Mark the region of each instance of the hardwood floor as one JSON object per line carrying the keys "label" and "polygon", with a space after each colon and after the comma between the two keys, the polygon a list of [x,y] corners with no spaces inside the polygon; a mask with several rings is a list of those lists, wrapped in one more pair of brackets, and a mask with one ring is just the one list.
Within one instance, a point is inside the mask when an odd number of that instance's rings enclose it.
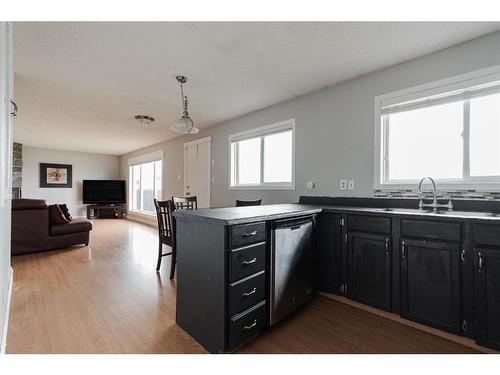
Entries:
{"label": "hardwood floor", "polygon": [[[157,233],[155,229],[131,221],[95,219],[90,246],[30,255],[13,257],[14,286],[7,345],[7,353],[202,353],[206,352],[191,337],[175,324],[175,281],[169,281],[170,257],[164,257],[160,274],[155,273],[157,250]],[[313,302],[277,326],[266,329],[258,338],[239,349],[237,353],[474,353],[473,349],[337,301],[318,296]]]}
{"label": "hardwood floor", "polygon": [[475,350],[453,342],[357,308],[319,295],[316,299],[283,322],[276,326],[266,329],[257,340],[250,342],[239,350],[240,353],[291,353],[354,354],[430,354],[479,353]]}
{"label": "hardwood floor", "polygon": [[90,246],[23,256],[13,257],[14,283],[7,347],[8,353],[204,353],[203,349],[191,337],[175,324],[175,282],[169,280],[170,257],[164,257],[160,274],[155,273],[158,246],[156,229],[137,223],[123,220],[101,219],[94,222]]}

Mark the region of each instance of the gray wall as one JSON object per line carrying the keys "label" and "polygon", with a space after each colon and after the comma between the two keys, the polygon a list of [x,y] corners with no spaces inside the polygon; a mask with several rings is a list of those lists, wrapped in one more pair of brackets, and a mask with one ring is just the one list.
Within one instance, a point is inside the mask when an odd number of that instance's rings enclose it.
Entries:
{"label": "gray wall", "polygon": [[[177,175],[183,175],[183,143],[207,136],[212,136],[212,158],[215,162],[212,173],[216,180],[212,182],[211,199],[212,207],[233,205],[236,198],[263,198],[263,203],[294,202],[302,195],[355,196],[369,197],[373,195],[374,111],[374,100],[375,96],[500,64],[500,31],[426,56],[397,65],[260,110],[207,129],[194,136],[185,136],[121,156],[121,173],[123,178],[127,177],[127,158],[160,149],[164,149],[164,197],[183,194],[183,177],[179,179]],[[296,189],[292,191],[236,191],[228,189],[228,136],[233,133],[285,120],[294,117],[296,121]],[[356,191],[340,191],[339,180],[343,178],[356,180]],[[316,181],[315,190],[306,190],[306,181]]]}
{"label": "gray wall", "polygon": [[[22,198],[39,198],[46,199],[49,204],[62,203],[66,203],[72,216],[86,216],[86,211],[82,199],[82,180],[87,179],[119,179],[119,157],[115,156],[89,153],[55,150],[23,146],[23,171],[22,194]],[[73,188],[40,188],[39,180],[40,170],[39,163],[47,163],[72,164],[73,182]]]}

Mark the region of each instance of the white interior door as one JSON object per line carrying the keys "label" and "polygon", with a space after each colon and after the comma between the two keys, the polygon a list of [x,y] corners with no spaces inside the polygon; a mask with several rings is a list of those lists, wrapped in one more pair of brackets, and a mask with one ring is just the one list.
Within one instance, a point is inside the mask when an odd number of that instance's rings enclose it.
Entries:
{"label": "white interior door", "polygon": [[210,207],[210,152],[211,138],[207,137],[196,141],[184,144],[185,154],[185,167],[184,192],[185,196],[196,196],[197,200],[198,208],[206,208]]}

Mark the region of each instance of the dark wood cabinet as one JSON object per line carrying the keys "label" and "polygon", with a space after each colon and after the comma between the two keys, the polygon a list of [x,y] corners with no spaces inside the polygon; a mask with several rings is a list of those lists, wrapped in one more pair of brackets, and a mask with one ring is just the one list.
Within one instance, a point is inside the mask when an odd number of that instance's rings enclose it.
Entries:
{"label": "dark wood cabinet", "polygon": [[391,251],[390,236],[383,234],[378,234],[350,231],[348,234],[347,267],[347,282],[346,293],[348,297],[371,306],[390,311],[391,307]]}
{"label": "dark wood cabinet", "polygon": [[401,238],[401,315],[406,318],[412,320],[457,334],[461,332],[460,305],[460,248],[459,243],[421,239],[413,239]]}
{"label": "dark wood cabinet", "polygon": [[320,217],[318,226],[319,252],[316,261],[318,273],[317,288],[320,291],[328,292],[337,294],[341,294],[342,274],[342,259],[341,255],[342,251],[342,226],[343,220],[341,215],[325,214]]}
{"label": "dark wood cabinet", "polygon": [[475,248],[475,252],[476,308],[476,336],[478,344],[500,350],[500,248],[493,249],[489,248]]}
{"label": "dark wood cabinet", "polygon": [[[316,290],[342,295],[362,303],[397,314],[416,322],[474,339],[481,345],[500,350],[500,221],[471,218],[459,218],[416,215],[388,215],[367,210],[356,212],[340,209],[326,209],[319,215],[314,237],[316,242],[313,251],[315,262],[314,276]],[[269,261],[272,239],[269,235],[271,220],[264,217],[257,222],[214,223],[213,219],[200,221],[187,219],[177,220],[178,258],[177,291],[177,323],[210,352],[224,352],[232,350],[259,334],[268,324],[270,305],[269,295],[271,272]]]}
{"label": "dark wood cabinet", "polygon": [[236,348],[257,335],[266,327],[268,319],[266,314],[267,310],[266,276],[267,262],[267,235],[265,222],[229,226],[215,225],[209,222],[177,219],[176,231],[178,251],[176,322],[208,351],[212,353],[222,353]]}

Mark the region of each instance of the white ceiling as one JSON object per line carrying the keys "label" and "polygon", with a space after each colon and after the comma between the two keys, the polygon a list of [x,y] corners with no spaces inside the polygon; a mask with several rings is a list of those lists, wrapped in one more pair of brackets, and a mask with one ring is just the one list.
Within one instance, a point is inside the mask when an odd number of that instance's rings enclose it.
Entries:
{"label": "white ceiling", "polygon": [[[198,23],[151,22],[147,23],[120,22],[84,23],[15,23],[14,35],[15,99],[21,111],[15,122],[15,140],[29,146],[102,153],[118,155],[178,136],[169,130],[169,125],[181,115],[180,91],[174,76],[181,73],[190,77],[185,91],[190,100],[190,113],[197,126],[204,128],[244,114],[363,74],[408,60],[500,29],[500,23],[432,22],[404,23],[327,22],[305,23]],[[146,114],[157,118],[153,126],[142,128],[133,118],[135,114]]]}

